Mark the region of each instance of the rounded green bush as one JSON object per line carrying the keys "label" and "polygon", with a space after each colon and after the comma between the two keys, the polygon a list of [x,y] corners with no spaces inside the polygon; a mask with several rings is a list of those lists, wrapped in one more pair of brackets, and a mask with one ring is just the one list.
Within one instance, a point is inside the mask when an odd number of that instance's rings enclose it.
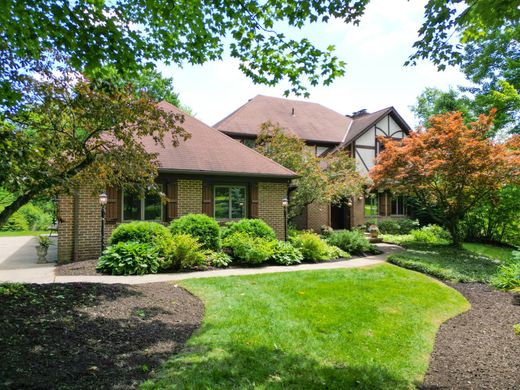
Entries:
{"label": "rounded green bush", "polygon": [[429,243],[433,244],[440,243],[447,243],[451,241],[451,237],[450,233],[438,225],[433,224],[425,226],[418,230],[412,230],[411,233],[415,241],[423,243]]}
{"label": "rounded green bush", "polygon": [[148,222],[138,221],[136,222],[126,223],[122,224],[115,228],[111,235],[109,242],[112,245],[122,242],[127,242],[131,241],[135,242],[152,244],[156,241],[167,239],[171,236],[170,231],[164,226],[155,222]]}
{"label": "rounded green bush", "polygon": [[0,231],[24,231],[29,230],[29,226],[23,214],[22,214],[18,211],[12,214],[12,215],[4,225],[0,227]]}
{"label": "rounded green bush", "polygon": [[115,275],[142,275],[151,273],[155,273],[159,270],[160,264],[160,260],[157,247],[151,244],[129,241],[127,242],[119,242],[108,247],[98,261],[97,270],[104,273]]}
{"label": "rounded green bush", "polygon": [[384,234],[399,234],[400,230],[400,226],[398,222],[396,220],[392,220],[388,219],[390,220],[384,220],[379,222],[378,227],[381,233]]}
{"label": "rounded green bush", "polygon": [[169,239],[159,244],[160,251],[163,255],[161,269],[166,270],[177,270],[181,269],[185,270],[201,268],[207,266],[207,250],[202,249],[202,244],[195,238],[187,234],[175,234]]}
{"label": "rounded green bush", "polygon": [[263,221],[259,219],[243,219],[236,222],[230,222],[226,224],[226,227],[223,231],[223,237],[226,238],[226,237],[236,233],[243,233],[249,235],[249,236],[274,240],[276,237],[274,230],[267,224]]}
{"label": "rounded green bush", "polygon": [[220,227],[216,220],[204,214],[188,214],[175,220],[170,225],[170,229],[173,234],[188,234],[193,237],[198,239],[204,248],[214,250],[220,249],[221,245],[221,232]]}

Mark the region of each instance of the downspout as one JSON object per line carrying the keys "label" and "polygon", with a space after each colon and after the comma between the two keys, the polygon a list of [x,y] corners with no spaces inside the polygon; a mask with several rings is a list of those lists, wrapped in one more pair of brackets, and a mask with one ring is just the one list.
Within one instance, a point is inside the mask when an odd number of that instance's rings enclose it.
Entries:
{"label": "downspout", "polygon": [[79,214],[80,206],[79,191],[76,186],[73,193],[73,252],[72,261],[76,263],[79,259],[79,247],[78,243],[79,239]]}

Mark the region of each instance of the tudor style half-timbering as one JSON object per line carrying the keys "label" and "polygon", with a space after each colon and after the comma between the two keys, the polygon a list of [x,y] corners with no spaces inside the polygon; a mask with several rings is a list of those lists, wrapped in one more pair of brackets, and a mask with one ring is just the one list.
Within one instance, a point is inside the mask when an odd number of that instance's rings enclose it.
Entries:
{"label": "tudor style half-timbering", "polygon": [[[374,165],[381,146],[377,140],[379,136],[400,139],[409,133],[410,127],[392,106],[372,113],[362,110],[349,115],[343,115],[316,103],[258,95],[228,116],[213,126],[228,135],[247,144],[252,144],[263,123],[268,122],[278,125],[296,134],[315,150],[317,155],[327,152],[332,153],[338,150],[347,150],[356,160],[358,170],[363,174],[367,174]],[[403,199],[388,193],[376,193],[363,198],[347,198],[339,204],[310,204],[303,214],[295,220],[299,228],[318,230],[325,224],[336,229],[347,229],[378,218],[398,218],[406,214]]]}

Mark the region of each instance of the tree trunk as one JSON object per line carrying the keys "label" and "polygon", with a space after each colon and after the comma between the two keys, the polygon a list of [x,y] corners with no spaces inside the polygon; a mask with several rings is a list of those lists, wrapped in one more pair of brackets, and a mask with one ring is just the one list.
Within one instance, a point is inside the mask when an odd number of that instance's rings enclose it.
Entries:
{"label": "tree trunk", "polygon": [[4,208],[0,213],[0,226],[3,226],[14,213],[30,201],[35,197],[35,192],[30,191],[25,193],[20,196],[12,203]]}
{"label": "tree trunk", "polygon": [[450,221],[446,226],[452,237],[452,245],[458,248],[462,248],[462,236],[461,232],[459,228],[459,221],[457,220],[455,221]]}

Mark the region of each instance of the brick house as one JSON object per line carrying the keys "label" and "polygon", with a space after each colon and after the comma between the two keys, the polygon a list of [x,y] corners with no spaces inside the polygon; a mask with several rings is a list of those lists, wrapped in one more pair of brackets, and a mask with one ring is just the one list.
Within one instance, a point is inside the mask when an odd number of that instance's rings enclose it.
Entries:
{"label": "brick house", "polygon": [[[376,156],[382,148],[376,137],[382,136],[397,139],[405,137],[411,129],[394,108],[390,107],[371,113],[362,110],[349,115],[343,115],[319,104],[310,102],[258,95],[214,125],[215,128],[249,146],[253,146],[256,137],[260,130],[260,125],[268,121],[292,132],[304,140],[317,156],[326,153],[333,153],[338,150],[345,150],[356,159],[357,170],[366,175],[374,165]],[[401,218],[407,214],[406,206],[403,197],[380,191],[376,191],[361,198],[347,197],[340,204],[311,204],[295,221],[298,228],[318,230],[324,225],[331,226],[336,229],[348,229],[376,219]]]}
{"label": "brick house", "polygon": [[[284,237],[285,220],[282,200],[287,197],[289,181],[297,176],[289,170],[235,140],[184,113],[184,129],[191,133],[191,138],[175,147],[171,146],[171,134],[165,137],[163,147],[154,143],[151,138],[144,138],[143,142],[148,152],[158,153],[159,171],[157,181],[166,195],[167,203],[162,204],[159,196],[128,193],[116,188],[107,188],[108,202],[106,209],[106,239],[117,225],[126,221],[143,220],[165,223],[189,213],[205,213],[223,222],[243,218],[259,218],[271,225],[280,239]],[[62,263],[99,257],[101,246],[101,216],[98,198],[87,185],[75,190],[72,195],[61,195],[58,201],[58,261]],[[160,108],[176,113],[180,112],[177,108],[162,101]]]}

